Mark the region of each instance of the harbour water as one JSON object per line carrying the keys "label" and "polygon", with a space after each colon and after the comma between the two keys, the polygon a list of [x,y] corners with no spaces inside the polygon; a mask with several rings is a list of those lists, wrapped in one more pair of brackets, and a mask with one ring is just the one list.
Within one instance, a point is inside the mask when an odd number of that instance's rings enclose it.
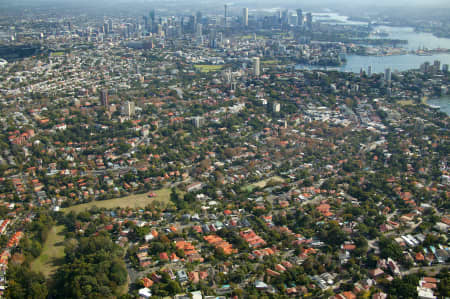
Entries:
{"label": "harbour water", "polygon": [[346,64],[340,67],[328,67],[305,65],[297,65],[296,68],[299,69],[322,70],[336,70],[346,72],[350,72],[359,73],[361,69],[365,70],[367,72],[369,65],[372,69],[372,73],[382,73],[388,66],[393,71],[400,71],[398,72],[414,69],[419,69],[421,64],[425,62],[430,62],[431,64],[436,60],[441,61],[441,64],[450,64],[450,54],[438,54],[427,56],[421,56],[409,54],[407,55],[379,56],[370,56],[348,55]]}
{"label": "harbour water", "polygon": [[450,39],[437,37],[431,33],[415,32],[413,28],[409,27],[400,27],[382,26],[378,26],[374,29],[383,32],[388,33],[388,37],[382,37],[371,35],[370,38],[384,38],[406,40],[408,41],[408,44],[404,46],[410,50],[416,50],[424,48],[429,49],[436,49],[440,48],[445,49],[450,49]]}
{"label": "harbour water", "polygon": [[[432,64],[435,60],[439,60],[443,64],[450,64],[450,54],[443,53],[424,56],[410,54],[406,55],[378,56],[370,56],[348,55],[346,64],[340,67],[326,67],[306,65],[297,65],[296,68],[301,69],[337,70],[347,72],[352,72],[359,73],[361,69],[366,71],[370,65],[373,73],[383,72],[388,67],[395,71],[404,71],[414,69],[419,69],[421,64],[428,61]],[[429,49],[450,49],[450,39],[436,37],[430,33],[425,33],[415,32],[413,28],[408,27],[376,26],[373,31],[379,31],[387,33],[388,37],[381,37],[374,34],[369,36],[374,39],[381,38],[407,40],[408,44],[403,46],[408,50]],[[367,26],[367,23],[348,20],[348,17],[336,13],[328,12],[313,14],[314,21],[318,21],[337,25],[342,24]]]}
{"label": "harbour water", "polygon": [[429,105],[435,106],[439,107],[440,110],[450,116],[450,96],[446,96],[438,98],[428,100],[427,103]]}

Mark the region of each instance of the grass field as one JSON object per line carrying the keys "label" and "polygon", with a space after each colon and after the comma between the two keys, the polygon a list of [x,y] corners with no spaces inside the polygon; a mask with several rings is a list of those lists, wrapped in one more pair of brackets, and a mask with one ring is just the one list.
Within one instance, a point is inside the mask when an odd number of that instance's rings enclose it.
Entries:
{"label": "grass field", "polygon": [[[254,37],[254,35],[244,35],[239,38],[241,39],[253,39]],[[267,39],[264,36],[258,35],[256,37],[257,40],[262,40]]]}
{"label": "grass field", "polygon": [[41,272],[47,277],[54,273],[58,266],[62,263],[62,259],[64,258],[64,247],[63,245],[64,237],[62,233],[64,226],[60,225],[58,226],[53,226],[49,233],[48,237],[44,245],[43,249],[42,254],[31,263],[31,269],[38,272]]}
{"label": "grass field", "polygon": [[61,56],[65,54],[65,53],[61,51],[62,52],[52,52],[51,55],[52,57]]}
{"label": "grass field", "polygon": [[171,189],[167,188],[151,191],[157,195],[152,198],[147,197],[149,193],[139,194],[135,194],[128,196],[114,199],[98,201],[93,201],[88,203],[77,205],[62,209],[64,212],[68,212],[73,211],[78,213],[79,212],[87,210],[95,206],[99,208],[104,208],[111,209],[119,207],[122,208],[130,207],[131,208],[143,208],[153,201],[158,201],[164,204],[168,204],[170,201],[170,197]]}
{"label": "grass field", "polygon": [[257,187],[262,188],[263,188],[271,181],[280,182],[284,182],[284,179],[278,176],[276,176],[263,180],[257,182],[249,185],[245,187],[244,188],[250,191]]}
{"label": "grass field", "polygon": [[210,72],[221,70],[224,67],[221,65],[205,65],[197,64],[199,65],[194,65],[195,68],[201,72],[205,73]]}
{"label": "grass field", "polygon": [[399,100],[401,101],[397,101],[397,105],[398,104],[402,106],[412,105],[416,105],[417,103],[415,101],[411,100]]}
{"label": "grass field", "polygon": [[[400,100],[396,103],[402,106],[412,105],[414,106],[418,104],[416,101],[412,100]],[[422,104],[426,104],[428,99],[428,97],[424,96],[426,97],[421,98],[420,103]]]}
{"label": "grass field", "polygon": [[280,62],[277,60],[264,60],[266,61],[262,61],[260,62],[264,65],[272,65],[277,64]]}

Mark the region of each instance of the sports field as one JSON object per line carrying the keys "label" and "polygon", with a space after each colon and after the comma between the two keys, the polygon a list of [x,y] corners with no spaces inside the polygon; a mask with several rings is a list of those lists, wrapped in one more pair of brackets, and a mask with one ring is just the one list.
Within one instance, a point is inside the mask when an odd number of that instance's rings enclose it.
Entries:
{"label": "sports field", "polygon": [[223,65],[207,65],[197,64],[199,65],[194,65],[195,68],[201,72],[205,73],[210,72],[212,72],[220,70],[223,68]]}
{"label": "sports field", "polygon": [[262,188],[266,187],[267,184],[272,181],[275,182],[284,182],[284,179],[278,176],[275,176],[270,178],[256,182],[245,187],[244,188],[250,191],[257,187]]}
{"label": "sports field", "polygon": [[104,208],[111,209],[119,207],[122,208],[130,207],[131,208],[143,208],[149,204],[153,201],[158,201],[163,205],[167,205],[170,201],[170,197],[171,189],[167,188],[162,189],[151,192],[156,194],[151,198],[148,197],[149,192],[142,194],[135,194],[124,197],[107,200],[97,201],[93,201],[88,203],[77,205],[62,209],[64,212],[68,212],[73,211],[78,213],[79,212],[87,210],[95,206],[99,208]]}
{"label": "sports field", "polygon": [[44,243],[43,250],[40,256],[35,259],[31,264],[31,269],[37,272],[41,272],[47,277],[54,273],[58,266],[62,264],[64,256],[64,244],[63,246],[64,238],[63,231],[64,227],[62,224],[57,226],[53,226],[48,235],[46,242]]}

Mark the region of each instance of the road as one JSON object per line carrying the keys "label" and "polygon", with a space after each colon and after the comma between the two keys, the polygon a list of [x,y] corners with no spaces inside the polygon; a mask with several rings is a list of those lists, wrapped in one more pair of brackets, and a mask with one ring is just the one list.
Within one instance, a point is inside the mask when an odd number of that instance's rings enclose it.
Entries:
{"label": "road", "polygon": [[433,276],[434,275],[438,273],[444,268],[449,268],[450,266],[449,264],[440,264],[438,265],[429,266],[423,267],[413,267],[406,271],[403,271],[402,274],[405,275],[416,273],[420,271],[423,271],[428,274]]}

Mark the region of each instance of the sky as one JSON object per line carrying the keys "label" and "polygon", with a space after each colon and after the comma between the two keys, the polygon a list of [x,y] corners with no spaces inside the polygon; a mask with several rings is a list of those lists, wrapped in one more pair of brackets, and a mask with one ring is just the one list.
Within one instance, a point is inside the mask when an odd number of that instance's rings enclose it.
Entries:
{"label": "sky", "polygon": [[168,7],[178,6],[182,7],[201,8],[221,7],[225,4],[231,4],[237,7],[262,8],[269,8],[273,7],[290,8],[300,7],[305,9],[323,7],[331,8],[362,7],[384,7],[411,8],[429,7],[450,8],[450,0],[281,0],[277,1],[271,0],[0,0],[0,6],[22,6],[36,7],[49,5],[60,6],[76,6],[80,8],[85,5],[86,7],[102,6],[110,8],[123,5],[150,6],[157,6],[161,8]]}

